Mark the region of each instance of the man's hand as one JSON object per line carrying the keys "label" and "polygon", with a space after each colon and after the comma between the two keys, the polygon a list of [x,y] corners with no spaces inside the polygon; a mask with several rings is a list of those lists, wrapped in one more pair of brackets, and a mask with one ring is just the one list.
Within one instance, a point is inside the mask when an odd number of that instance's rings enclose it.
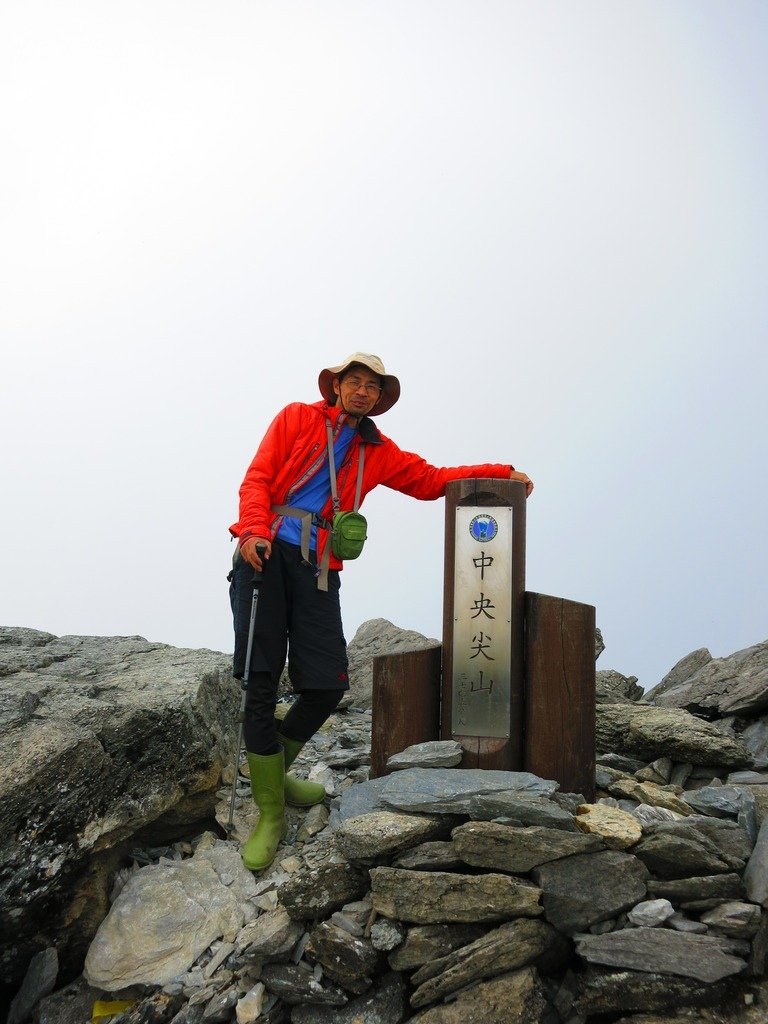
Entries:
{"label": "man's hand", "polygon": [[268,560],[271,554],[271,543],[267,538],[252,537],[241,544],[240,549],[241,556],[258,572],[263,571],[263,566],[262,561],[257,552],[257,546],[262,546],[266,549],[265,554],[265,560]]}
{"label": "man's hand", "polygon": [[510,480],[517,481],[524,483],[526,487],[526,496],[530,496],[534,486],[531,480],[525,473],[512,470],[510,473]]}

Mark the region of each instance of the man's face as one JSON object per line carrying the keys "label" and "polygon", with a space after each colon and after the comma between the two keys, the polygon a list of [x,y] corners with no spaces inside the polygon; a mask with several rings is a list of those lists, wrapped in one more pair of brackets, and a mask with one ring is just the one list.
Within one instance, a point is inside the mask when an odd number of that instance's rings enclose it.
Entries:
{"label": "man's face", "polygon": [[353,366],[340,378],[334,378],[333,385],[334,391],[340,398],[342,409],[351,415],[357,417],[361,417],[370,413],[379,401],[381,394],[381,379],[365,367],[359,366]]}

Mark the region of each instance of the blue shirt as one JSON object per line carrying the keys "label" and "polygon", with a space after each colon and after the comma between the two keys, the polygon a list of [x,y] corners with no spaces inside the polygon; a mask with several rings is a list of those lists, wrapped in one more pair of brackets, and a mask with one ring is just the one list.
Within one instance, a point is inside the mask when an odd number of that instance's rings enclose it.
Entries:
{"label": "blue shirt", "polygon": [[[331,494],[330,470],[326,450],[326,457],[324,463],[313,477],[291,496],[290,505],[315,513],[321,513]],[[337,469],[341,466],[357,429],[344,423],[334,443],[334,458]],[[301,544],[301,519],[285,516],[276,535],[281,540],[297,545]],[[311,526],[310,550],[317,551],[317,527]]]}

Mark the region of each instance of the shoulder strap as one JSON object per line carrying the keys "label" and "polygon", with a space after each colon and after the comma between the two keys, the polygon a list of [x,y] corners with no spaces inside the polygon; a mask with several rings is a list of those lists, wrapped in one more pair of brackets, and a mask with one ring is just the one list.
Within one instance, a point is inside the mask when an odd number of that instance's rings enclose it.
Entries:
{"label": "shoulder strap", "polygon": [[363,479],[364,459],[365,444],[361,440],[359,444],[359,454],[358,471],[353,511],[357,512],[359,508],[361,495],[362,483]]}
{"label": "shoulder strap", "polygon": [[[333,513],[340,511],[340,502],[337,491],[337,487],[332,424],[327,418],[327,442]],[[353,511],[357,512],[359,508],[362,486],[364,466],[364,444],[361,439],[359,446],[358,470]]]}
{"label": "shoulder strap", "polygon": [[340,506],[340,502],[338,497],[336,476],[335,459],[333,439],[333,430],[331,422],[329,418],[326,419],[327,433],[327,442],[330,479],[333,513],[339,512]]}

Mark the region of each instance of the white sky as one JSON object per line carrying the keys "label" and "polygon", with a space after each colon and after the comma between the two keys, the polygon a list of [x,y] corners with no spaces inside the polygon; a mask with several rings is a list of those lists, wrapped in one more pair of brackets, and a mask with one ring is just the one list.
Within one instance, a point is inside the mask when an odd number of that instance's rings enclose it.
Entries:
{"label": "white sky", "polygon": [[[511,460],[537,483],[528,505],[527,589],[595,604],[608,649],[599,661],[653,686],[678,658],[701,645],[718,657],[767,637],[766,426],[768,6],[758,0],[379,0],[131,0],[6,0],[0,15],[0,308],[1,366],[0,622],[62,633],[139,635],[176,645],[232,650],[226,576],[240,479],[270,419],[289,400],[317,400],[317,372],[357,349],[378,352],[404,385],[401,403],[378,421],[385,434],[437,464]],[[374,616],[440,637],[444,502],[421,504],[381,488],[365,502],[371,537],[363,558],[344,570],[342,596],[347,637]]]}

